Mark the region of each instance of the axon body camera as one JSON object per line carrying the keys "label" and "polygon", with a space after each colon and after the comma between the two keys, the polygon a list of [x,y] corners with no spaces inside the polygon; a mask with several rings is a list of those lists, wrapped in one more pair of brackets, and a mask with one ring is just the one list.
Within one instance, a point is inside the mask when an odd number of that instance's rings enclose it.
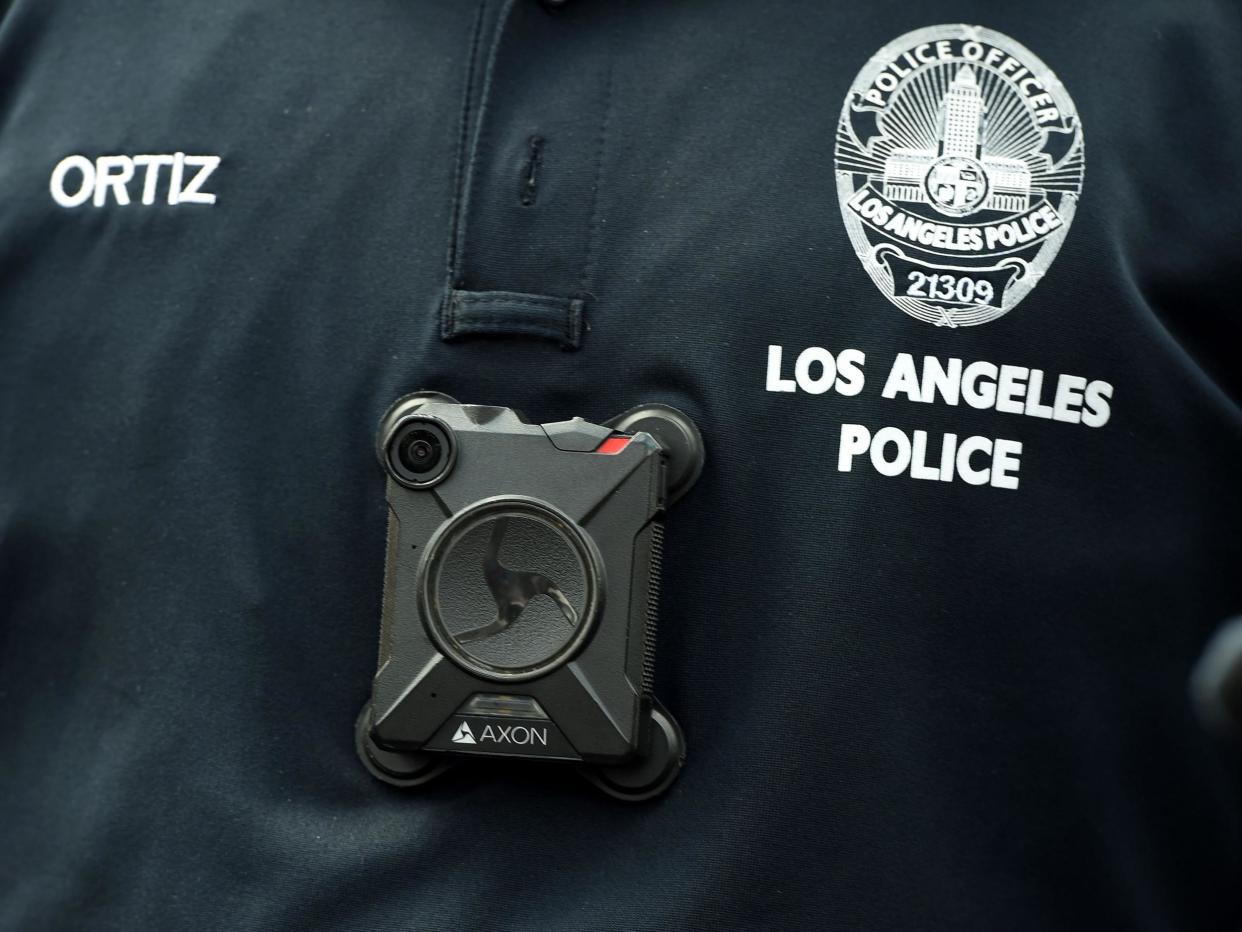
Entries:
{"label": "axon body camera", "polygon": [[438,393],[422,392],[396,401],[382,419],[376,450],[387,474],[389,523],[378,671],[355,731],[359,756],[372,775],[397,786],[418,787],[465,758],[523,758],[574,762],[601,789],[624,800],[657,796],[674,781],[684,758],[684,740],[678,724],[651,693],[664,510],[693,484],[703,466],[700,433],[685,415],[661,404],[636,408],[600,426],[578,419],[540,425],[527,423],[511,408],[460,404]]}

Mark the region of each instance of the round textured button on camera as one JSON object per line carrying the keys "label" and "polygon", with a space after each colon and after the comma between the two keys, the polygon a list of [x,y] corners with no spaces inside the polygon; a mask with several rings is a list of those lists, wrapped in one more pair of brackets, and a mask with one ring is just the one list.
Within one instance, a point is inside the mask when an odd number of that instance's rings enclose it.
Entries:
{"label": "round textured button on camera", "polygon": [[427,488],[443,480],[452,468],[456,451],[451,432],[442,422],[426,416],[412,415],[401,420],[392,428],[385,445],[385,463],[394,480],[410,488]]}
{"label": "round textured button on camera", "polygon": [[458,513],[442,526],[426,547],[418,573],[419,606],[430,637],[447,657],[468,671],[493,680],[529,680],[546,674],[569,660],[587,639],[602,604],[603,581],[597,549],[571,519],[551,506],[533,499],[504,497],[483,500]]}

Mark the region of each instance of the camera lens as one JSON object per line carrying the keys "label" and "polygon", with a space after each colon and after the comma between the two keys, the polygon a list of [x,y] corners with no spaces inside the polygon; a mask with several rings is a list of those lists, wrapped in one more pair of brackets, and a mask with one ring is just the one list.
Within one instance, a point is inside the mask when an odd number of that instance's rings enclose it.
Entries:
{"label": "camera lens", "polygon": [[402,464],[412,473],[426,473],[434,468],[439,458],[441,447],[439,439],[427,429],[420,429],[411,432],[405,440],[399,452]]}
{"label": "camera lens", "polygon": [[424,488],[436,484],[446,476],[451,468],[455,453],[451,432],[439,420],[423,417],[415,417],[398,424],[390,436],[387,446],[386,460],[389,473],[400,483],[411,488]]}

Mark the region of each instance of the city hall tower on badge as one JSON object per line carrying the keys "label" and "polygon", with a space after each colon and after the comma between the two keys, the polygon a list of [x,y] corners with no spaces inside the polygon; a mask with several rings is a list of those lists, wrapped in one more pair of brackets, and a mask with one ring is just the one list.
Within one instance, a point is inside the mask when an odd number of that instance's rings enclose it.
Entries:
{"label": "city hall tower on badge", "polygon": [[1030,204],[1031,173],[1026,163],[1020,159],[987,156],[985,146],[985,108],[978,83],[971,67],[961,66],[944,95],[940,106],[938,146],[934,149],[895,148],[886,160],[884,168],[883,194],[892,201],[924,203],[949,216],[965,216],[979,210],[995,210],[1013,213],[1026,210]]}

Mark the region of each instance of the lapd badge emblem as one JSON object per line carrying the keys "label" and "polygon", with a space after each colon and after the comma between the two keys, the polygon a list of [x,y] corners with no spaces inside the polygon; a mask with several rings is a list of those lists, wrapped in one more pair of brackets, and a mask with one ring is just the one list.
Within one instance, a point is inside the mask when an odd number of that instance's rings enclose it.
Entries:
{"label": "lapd badge emblem", "polygon": [[839,202],[850,240],[866,271],[886,297],[908,315],[938,326],[972,326],[993,320],[1011,310],[1031,291],[1055,258],[1073,219],[1084,179],[1084,146],[1081,128],[1070,94],[1046,65],[1022,45],[1000,33],[978,26],[940,25],[909,32],[881,49],[858,74],[841,112],[834,151]]}

